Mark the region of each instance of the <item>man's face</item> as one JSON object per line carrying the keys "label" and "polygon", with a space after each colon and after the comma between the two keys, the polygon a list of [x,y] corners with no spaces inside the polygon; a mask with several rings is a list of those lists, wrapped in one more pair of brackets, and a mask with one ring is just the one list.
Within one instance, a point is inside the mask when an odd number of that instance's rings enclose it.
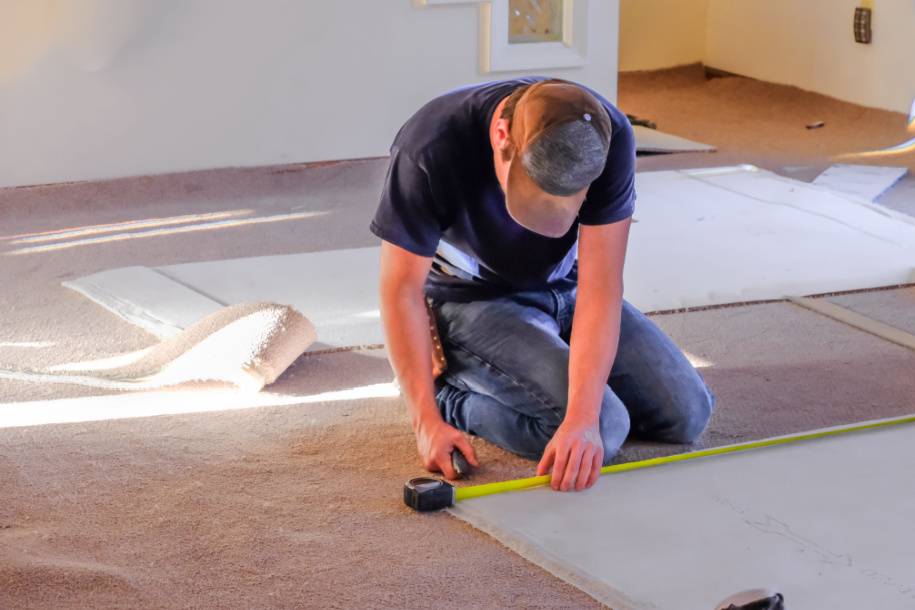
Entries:
{"label": "man's face", "polygon": [[[508,208],[509,215],[520,225],[545,237],[559,237],[565,233],[568,227],[562,228],[563,223],[554,223],[555,230],[542,229],[535,230],[523,222],[512,212],[524,209],[576,209],[580,208],[588,192],[587,187],[568,196],[551,195],[529,179],[520,183],[513,183],[512,200]],[[503,194],[508,193],[509,170],[513,163],[520,163],[518,150],[513,144],[509,135],[509,124],[507,119],[499,119],[494,126],[492,134],[493,154],[493,162],[498,182]]]}

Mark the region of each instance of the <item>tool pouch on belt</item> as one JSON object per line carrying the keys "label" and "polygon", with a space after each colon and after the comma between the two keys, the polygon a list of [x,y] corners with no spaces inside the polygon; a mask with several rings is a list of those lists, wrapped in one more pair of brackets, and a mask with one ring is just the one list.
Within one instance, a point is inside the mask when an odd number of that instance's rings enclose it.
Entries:
{"label": "tool pouch on belt", "polygon": [[442,374],[447,367],[447,365],[441,341],[438,330],[437,321],[429,300],[427,298],[426,306],[432,343],[432,368],[433,378],[436,378]]}

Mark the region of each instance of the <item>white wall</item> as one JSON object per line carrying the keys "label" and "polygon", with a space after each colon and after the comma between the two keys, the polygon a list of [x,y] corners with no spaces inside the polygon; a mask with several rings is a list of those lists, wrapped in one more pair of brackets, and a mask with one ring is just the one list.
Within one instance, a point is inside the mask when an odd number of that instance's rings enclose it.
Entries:
{"label": "white wall", "polygon": [[915,95],[915,0],[873,0],[873,44],[867,45],[855,44],[852,32],[854,7],[862,4],[862,0],[709,0],[707,44],[705,63],[709,66],[768,81],[793,85],[864,105],[907,112]]}
{"label": "white wall", "polygon": [[708,0],[620,0],[620,15],[619,69],[623,71],[652,70],[693,63],[702,62],[705,56],[707,11]]}
{"label": "white wall", "polygon": [[[463,84],[510,76],[511,74],[478,74],[477,11],[476,3],[417,8],[408,0],[175,0],[2,0],[0,22],[0,187],[116,177],[231,166],[252,166],[385,155],[396,130],[420,105],[438,93]],[[616,99],[618,0],[590,0],[590,64],[582,68],[539,72],[580,81]]]}
{"label": "white wall", "polygon": [[915,0],[869,0],[874,7],[873,44],[867,45],[855,44],[852,33],[854,9],[868,0],[621,0],[619,70],[643,70],[664,68],[700,61],[708,66],[767,81],[791,85],[859,104],[908,113],[915,94]]}

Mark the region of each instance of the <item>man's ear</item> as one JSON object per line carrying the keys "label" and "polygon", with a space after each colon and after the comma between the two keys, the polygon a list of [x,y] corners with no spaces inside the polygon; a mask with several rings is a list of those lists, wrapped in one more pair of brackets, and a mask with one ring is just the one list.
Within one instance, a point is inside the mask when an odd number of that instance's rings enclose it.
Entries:
{"label": "man's ear", "polygon": [[496,122],[495,127],[495,142],[498,149],[504,151],[511,147],[509,127],[510,129],[510,124],[508,120],[499,118]]}

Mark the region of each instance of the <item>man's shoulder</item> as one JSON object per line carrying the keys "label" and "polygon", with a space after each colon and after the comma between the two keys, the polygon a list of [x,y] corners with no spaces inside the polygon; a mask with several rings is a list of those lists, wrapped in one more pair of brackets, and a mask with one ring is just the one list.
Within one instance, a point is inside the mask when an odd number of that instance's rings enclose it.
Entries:
{"label": "man's shoulder", "polygon": [[593,95],[605,108],[610,116],[612,127],[612,136],[617,134],[621,130],[625,132],[632,132],[631,126],[627,117],[619,108],[607,99],[604,95],[590,87],[579,83],[575,83],[579,86],[585,89]]}

